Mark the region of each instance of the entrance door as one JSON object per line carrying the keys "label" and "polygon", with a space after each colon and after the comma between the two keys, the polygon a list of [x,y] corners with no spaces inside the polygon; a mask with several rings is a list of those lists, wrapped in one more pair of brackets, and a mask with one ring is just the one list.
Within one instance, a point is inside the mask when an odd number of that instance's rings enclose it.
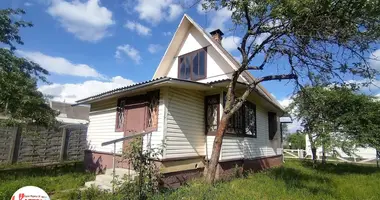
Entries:
{"label": "entrance door", "polygon": [[[147,108],[145,103],[141,103],[137,104],[131,105],[126,105],[125,108],[124,136],[128,136],[133,135],[142,131],[145,129],[146,115],[147,111],[146,108]],[[130,140],[125,140],[123,144],[124,149]]]}

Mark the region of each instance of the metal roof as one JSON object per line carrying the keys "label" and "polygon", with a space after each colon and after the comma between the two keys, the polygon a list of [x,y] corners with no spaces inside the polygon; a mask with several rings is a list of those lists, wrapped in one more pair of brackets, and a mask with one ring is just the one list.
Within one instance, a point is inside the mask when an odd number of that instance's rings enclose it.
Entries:
{"label": "metal roof", "polygon": [[95,95],[76,101],[78,103],[79,103],[90,100],[98,99],[103,97],[108,96],[112,94],[123,92],[129,90],[135,89],[140,86],[145,85],[150,83],[150,84],[167,80],[171,79],[167,77],[160,77],[158,78],[149,80],[137,83],[123,87],[108,91]]}
{"label": "metal roof", "polygon": [[151,85],[164,82],[173,80],[183,82],[192,83],[201,85],[208,86],[209,84],[197,82],[189,80],[186,80],[169,77],[160,77],[158,78],[149,80],[137,83],[123,87],[112,90],[105,92],[83,99],[76,101],[77,103],[76,105],[83,103],[84,103],[87,101],[94,100],[109,96],[114,94],[121,93],[126,91],[130,91],[136,89],[145,87]]}
{"label": "metal roof", "polygon": [[[186,80],[168,77],[162,77],[154,79],[153,79],[146,81],[137,83],[123,87],[112,90],[95,95],[84,99],[78,100],[76,105],[87,102],[92,100],[96,100],[105,97],[107,97],[114,94],[121,93],[126,91],[130,91],[136,89],[142,88],[147,86],[168,81],[175,80],[175,81],[191,83],[196,84],[207,86],[213,85],[218,83],[227,82],[231,80],[232,79],[224,79],[212,81],[204,83],[197,82],[189,80]],[[266,93],[260,91],[256,89],[256,90],[260,96],[261,96],[267,100],[273,105],[281,110],[283,110],[282,106],[272,101],[272,99],[265,94]],[[247,85],[247,84],[241,82],[237,82],[240,84]]]}

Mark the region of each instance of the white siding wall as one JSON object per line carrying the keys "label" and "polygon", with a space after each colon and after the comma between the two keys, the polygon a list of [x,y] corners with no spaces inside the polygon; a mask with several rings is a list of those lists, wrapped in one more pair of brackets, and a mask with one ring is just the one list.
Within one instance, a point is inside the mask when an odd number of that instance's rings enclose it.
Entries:
{"label": "white siding wall", "polygon": [[[113,99],[98,103],[92,105],[90,114],[89,119],[90,121],[87,134],[87,141],[89,144],[89,149],[91,150],[103,152],[113,152],[113,145],[101,146],[101,143],[111,140],[120,138],[124,136],[124,132],[115,132],[116,112],[117,100]],[[144,148],[148,145],[152,147],[162,147],[163,135],[164,113],[164,95],[162,90],[160,90],[158,125],[157,131],[151,133],[145,136],[144,137]],[[122,142],[118,142],[116,146],[116,152],[121,154],[122,150]]]}
{"label": "white siding wall", "polygon": [[[116,139],[123,137],[123,132],[115,132],[116,111],[116,107],[103,111],[99,111],[91,112],[89,116],[90,123],[89,123],[87,135],[87,141],[89,144],[89,149],[92,150],[104,152],[109,152],[107,153],[113,152],[113,145],[101,146],[101,143],[111,140]],[[117,143],[117,152],[121,151],[122,143]]]}
{"label": "white siding wall", "polygon": [[221,160],[233,160],[240,159],[244,158],[244,137],[229,137],[227,136],[223,138],[223,141],[221,153]]}
{"label": "white siding wall", "polygon": [[205,156],[204,114],[204,98],[203,93],[197,91],[191,90],[177,89],[169,88],[167,101],[167,124],[164,144],[165,144],[164,158],[176,158],[198,156]]}
{"label": "white siding wall", "polygon": [[[265,157],[270,156],[281,155],[282,153],[281,141],[280,134],[279,123],[278,124],[277,132],[273,140],[269,140],[268,119],[268,115],[267,110],[260,106],[256,105],[257,127],[257,138],[245,138],[244,143],[244,149],[245,153],[244,154],[246,159],[251,159],[257,157]],[[279,119],[277,121],[279,122]]]}

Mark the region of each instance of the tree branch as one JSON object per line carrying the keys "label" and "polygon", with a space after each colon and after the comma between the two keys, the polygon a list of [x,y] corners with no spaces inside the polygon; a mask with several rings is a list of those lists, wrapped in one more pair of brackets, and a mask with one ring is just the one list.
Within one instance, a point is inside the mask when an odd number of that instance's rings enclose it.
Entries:
{"label": "tree branch", "polygon": [[272,80],[279,80],[292,79],[296,79],[299,77],[295,74],[284,74],[280,75],[275,75],[265,76],[258,79],[252,84],[257,85],[262,82]]}
{"label": "tree branch", "polygon": [[263,70],[263,67],[261,66],[249,66],[245,69],[248,70]]}

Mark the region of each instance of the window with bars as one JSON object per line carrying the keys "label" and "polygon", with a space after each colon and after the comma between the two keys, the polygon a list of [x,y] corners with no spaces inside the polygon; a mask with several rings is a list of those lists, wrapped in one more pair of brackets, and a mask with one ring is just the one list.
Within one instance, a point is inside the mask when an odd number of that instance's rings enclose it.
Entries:
{"label": "window with bars", "polygon": [[148,110],[147,117],[147,128],[157,128],[158,124],[158,117],[159,99],[159,90],[155,90],[157,91],[150,92],[147,94],[148,100],[148,107],[147,112]]}
{"label": "window with bars", "polygon": [[125,123],[125,119],[126,111],[125,107],[129,105],[140,104],[142,104],[146,106],[146,113],[144,114],[145,118],[146,121],[144,122],[145,126],[145,129],[156,129],[158,125],[158,119],[159,97],[159,90],[155,90],[157,91],[152,91],[147,93],[146,95],[142,95],[122,98],[118,100],[117,112],[116,121],[116,126],[115,130],[118,132],[124,131],[123,127]]}
{"label": "window with bars", "polygon": [[120,100],[119,99],[117,108],[116,125],[116,131],[123,131],[123,128],[125,116],[125,110],[126,100]]}
{"label": "window with bars", "polygon": [[243,106],[237,111],[236,111],[230,119],[227,128],[226,133],[240,135],[244,135],[245,133],[245,119],[244,121],[245,115],[244,110],[244,106]]}
{"label": "window with bars", "polygon": [[257,124],[256,117],[256,105],[250,102],[246,102],[244,105],[245,123],[245,134],[256,138],[257,136],[257,127],[256,122]]}
{"label": "window with bars", "polygon": [[212,95],[214,96],[208,96],[205,98],[206,116],[206,132],[209,133],[216,133],[218,126],[220,113],[219,108],[219,101],[220,103],[219,97],[221,96],[217,95]]}
{"label": "window with bars", "polygon": [[193,52],[188,53],[179,57],[178,62],[178,78],[182,79],[191,80],[197,80],[202,79],[206,77],[207,61],[207,55],[206,48],[202,48]]}
{"label": "window with bars", "polygon": [[[238,135],[242,136],[257,137],[256,120],[256,105],[250,102],[245,102],[241,108],[231,117],[227,126],[226,134],[231,134]],[[216,133],[219,123],[220,114],[219,107],[219,95],[215,95],[211,96],[207,96],[205,99],[206,124],[206,133]],[[225,95],[223,103],[225,105]]]}

